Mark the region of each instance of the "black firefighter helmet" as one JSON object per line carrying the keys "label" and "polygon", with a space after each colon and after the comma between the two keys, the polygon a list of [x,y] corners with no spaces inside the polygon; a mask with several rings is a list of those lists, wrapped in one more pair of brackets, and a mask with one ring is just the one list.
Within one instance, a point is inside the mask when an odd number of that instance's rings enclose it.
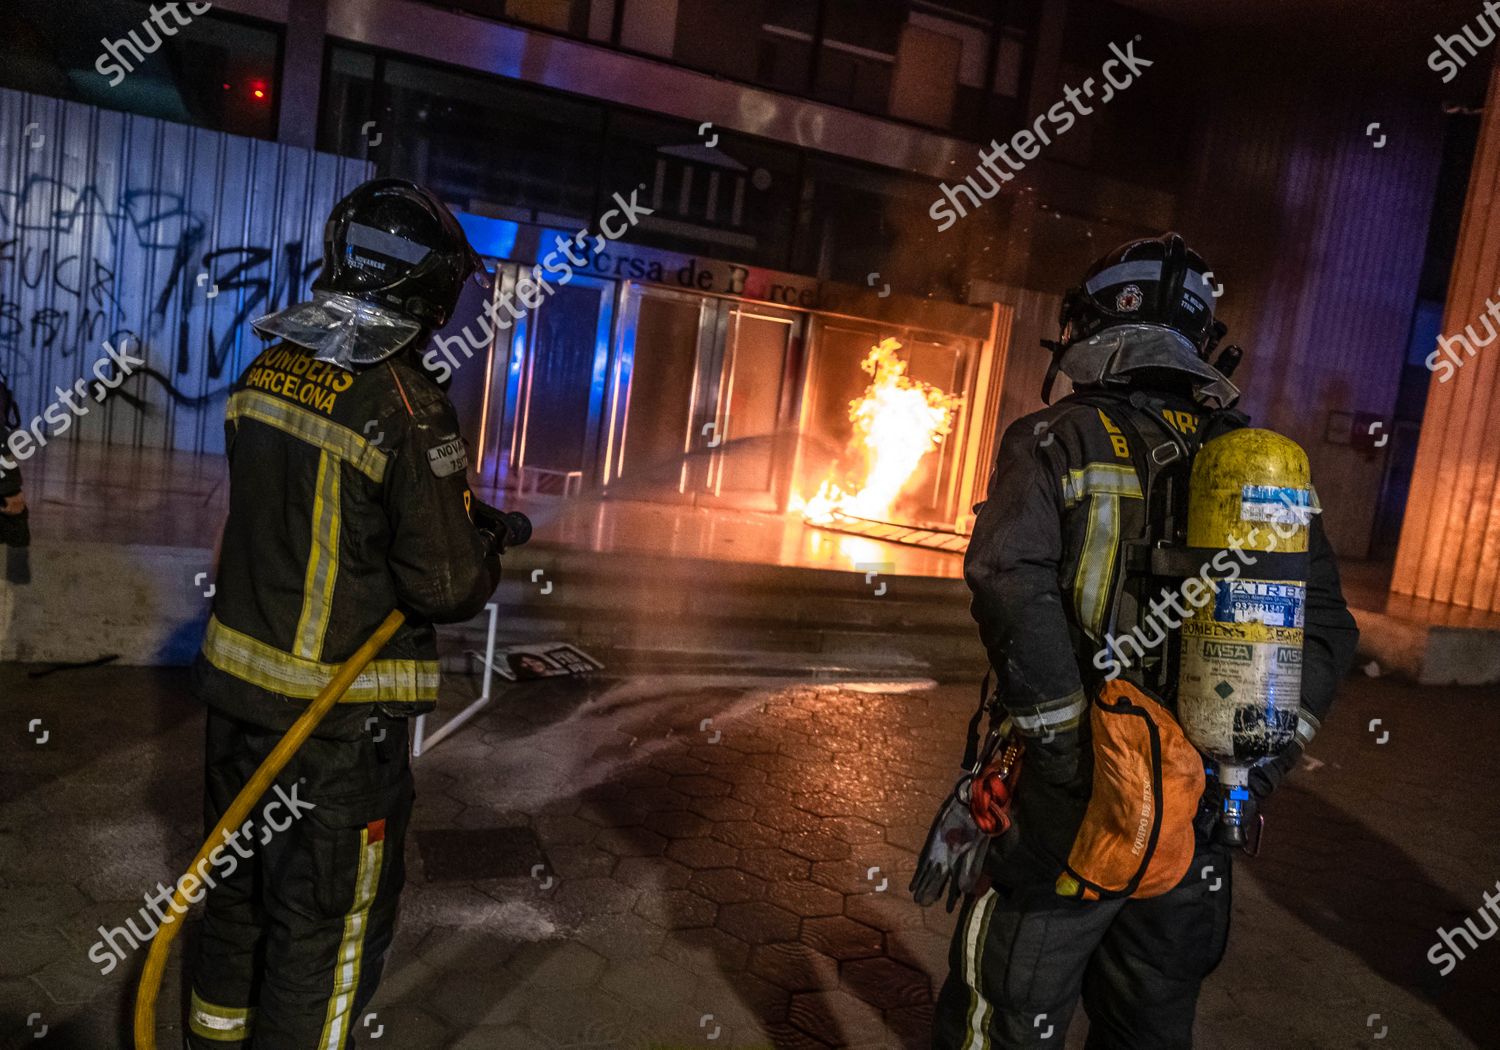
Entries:
{"label": "black firefighter helmet", "polygon": [[416,320],[429,330],[440,328],[450,319],[466,280],[482,267],[461,226],[442,202],[428,190],[412,182],[396,178],[380,178],[363,183],[335,206],[325,227],[324,269],[313,285],[313,290],[340,293],[399,313]]}
{"label": "black firefighter helmet", "polygon": [[1058,370],[1069,376],[1076,386],[1124,385],[1140,374],[1173,373],[1190,377],[1197,391],[1225,405],[1238,396],[1226,374],[1238,359],[1238,347],[1219,359],[1223,372],[1207,362],[1228,328],[1214,317],[1216,286],[1210,267],[1176,232],[1127,242],[1093,262],[1080,285],[1066,292],[1059,317],[1060,337],[1044,343],[1054,354],[1042,395],[1047,401]]}
{"label": "black firefighter helmet", "polygon": [[323,270],[312,285],[313,299],[252,322],[265,338],[282,338],[308,349],[314,357],[352,370],[380,362],[448,323],[467,279],[485,271],[459,223],[434,193],[408,180],[378,177],[359,186],[335,205],[325,227]]}

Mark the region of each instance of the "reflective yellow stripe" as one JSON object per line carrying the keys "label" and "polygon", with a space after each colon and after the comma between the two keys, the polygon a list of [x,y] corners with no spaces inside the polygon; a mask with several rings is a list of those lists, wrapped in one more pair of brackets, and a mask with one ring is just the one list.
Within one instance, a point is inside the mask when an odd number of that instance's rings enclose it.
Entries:
{"label": "reflective yellow stripe", "polygon": [[345,461],[377,483],[383,481],[388,459],[386,453],[352,430],[305,409],[256,390],[240,390],[230,397],[225,417],[231,421],[249,419],[266,424],[298,438]]}
{"label": "reflective yellow stripe", "polygon": [[1120,497],[1116,495],[1095,494],[1090,497],[1089,515],[1084,545],[1080,557],[1074,589],[1075,607],[1080,622],[1086,631],[1095,637],[1099,636],[1103,628],[1120,541],[1121,530],[1120,513]]}
{"label": "reflective yellow stripe", "polygon": [[1082,691],[1078,690],[1062,698],[1031,707],[1015,707],[1010,709],[1010,717],[1017,730],[1028,736],[1044,736],[1050,739],[1052,734],[1077,727],[1089,704]]}
{"label": "reflective yellow stripe", "polygon": [[967,1014],[967,1029],[963,1046],[964,1050],[988,1050],[990,1043],[988,1029],[993,1007],[983,995],[981,965],[991,917],[997,897],[993,889],[988,889],[972,906],[964,932],[964,980],[969,989],[969,1008]]}
{"label": "reflective yellow stripe", "polygon": [[319,1050],[343,1050],[348,1038],[354,999],[359,983],[370,910],[375,898],[383,856],[384,839],[370,842],[368,827],[361,831],[361,852],[356,878],[353,904],[345,919],[343,935],[335,962],[333,989],[327,1008],[324,1027],[318,1045]]}
{"label": "reflective yellow stripe", "polygon": [[249,1008],[233,1008],[221,1006],[203,1000],[194,989],[191,996],[189,1023],[190,1030],[197,1036],[211,1041],[238,1042],[248,1039],[254,1011]]}
{"label": "reflective yellow stripe", "polygon": [[[265,689],[299,699],[312,699],[331,678],[338,665],[299,658],[228,627],[211,616],[203,645],[203,654],[212,665],[235,677]],[[416,702],[437,700],[439,668],[437,661],[395,660],[375,660],[355,681],[340,702]]]}
{"label": "reflective yellow stripe", "polygon": [[1142,498],[1140,480],[1132,466],[1106,463],[1091,463],[1082,468],[1071,470],[1061,481],[1065,505],[1070,508],[1092,495],[1106,495]]}
{"label": "reflective yellow stripe", "polygon": [[1142,499],[1141,483],[1133,466],[1095,462],[1073,470],[1060,480],[1065,506],[1071,508],[1085,500],[1089,501],[1087,528],[1074,583],[1074,603],[1079,622],[1090,635],[1098,637],[1103,628],[1121,537],[1121,498]]}
{"label": "reflective yellow stripe", "polygon": [[295,634],[294,655],[309,660],[320,660],[332,608],[333,594],[339,562],[338,549],[340,531],[341,461],[325,450],[320,457],[312,516],[311,544],[305,577],[302,608]]}

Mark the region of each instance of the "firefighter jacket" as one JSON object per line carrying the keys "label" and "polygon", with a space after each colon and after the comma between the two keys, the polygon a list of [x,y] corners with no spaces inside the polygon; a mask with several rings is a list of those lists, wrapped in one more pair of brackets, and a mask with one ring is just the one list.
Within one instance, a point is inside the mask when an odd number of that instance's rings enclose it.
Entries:
{"label": "firefighter jacket", "polygon": [[[965,563],[965,578],[973,594],[972,612],[1000,685],[1000,698],[1018,730],[1028,738],[1028,760],[1054,763],[1056,780],[1068,780],[1077,767],[1081,725],[1102,671],[1096,659],[1111,632],[1117,637],[1143,622],[1143,590],[1125,591],[1116,610],[1114,595],[1124,576],[1126,543],[1141,537],[1147,525],[1141,479],[1131,444],[1171,440],[1163,426],[1171,425],[1194,452],[1210,415],[1189,398],[1143,391],[1134,403],[1122,395],[1076,394],[1012,424],[1003,436],[986,501],[980,506]],[[1309,741],[1332,704],[1337,684],[1351,665],[1358,631],[1343,599],[1334,556],[1316,515],[1310,528],[1299,741]],[[1214,425],[1245,426],[1244,416],[1219,414]]]}
{"label": "firefighter jacket", "polygon": [[18,464],[4,465],[11,460],[7,444],[11,436],[20,426],[18,408],[4,376],[0,373],[0,500],[16,495],[22,491],[22,481]]}
{"label": "firefighter jacket", "polygon": [[[22,493],[22,476],[18,465],[10,460],[8,442],[11,436],[20,426],[18,409],[4,376],[0,374],[0,504]],[[30,544],[29,510],[24,510],[19,513],[0,513],[0,544],[21,547]]]}
{"label": "firefighter jacket", "polygon": [[461,622],[479,614],[499,581],[499,557],[471,520],[466,454],[454,410],[444,393],[420,371],[395,358],[354,374],[318,361],[294,344],[274,344],[233,385],[225,417],[231,500],[210,618],[194,676],[200,697],[233,717],[276,728],[289,725],[332,675],[397,607],[408,620],[354,683],[320,731],[328,735],[357,734],[373,703],[389,714],[414,714],[432,708],[439,680],[434,623]]}

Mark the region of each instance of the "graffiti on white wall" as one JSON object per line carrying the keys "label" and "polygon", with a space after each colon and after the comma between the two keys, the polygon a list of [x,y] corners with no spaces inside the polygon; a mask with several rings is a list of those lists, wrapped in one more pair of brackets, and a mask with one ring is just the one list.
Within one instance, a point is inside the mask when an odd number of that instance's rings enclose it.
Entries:
{"label": "graffiti on white wall", "polygon": [[247,322],[303,296],[320,266],[322,223],[335,200],[369,175],[366,163],[0,89],[0,131],[40,126],[45,134],[0,140],[0,370],[7,372],[23,413],[52,399],[54,387],[69,384],[101,354],[104,342],[139,344],[147,362],[77,434],[80,439],[212,452],[222,448],[221,413],[226,388],[260,345]]}

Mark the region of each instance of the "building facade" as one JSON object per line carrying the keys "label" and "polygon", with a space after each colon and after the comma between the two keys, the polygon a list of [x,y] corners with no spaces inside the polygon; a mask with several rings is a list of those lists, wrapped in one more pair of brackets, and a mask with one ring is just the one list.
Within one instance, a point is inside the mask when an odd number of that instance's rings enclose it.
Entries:
{"label": "building facade", "polygon": [[[1261,38],[1251,47],[1132,7],[1082,0],[461,0],[225,0],[167,34],[135,0],[88,0],[64,12],[39,0],[21,0],[4,17],[16,27],[4,82],[27,97],[135,113],[317,157],[341,170],[408,176],[434,188],[460,215],[495,276],[487,295],[513,298],[560,238],[599,237],[604,217],[632,199],[642,212],[629,229],[581,253],[568,278],[503,330],[482,331],[478,291],[443,338],[454,350],[454,387],[485,484],[503,490],[608,489],[617,494],[777,512],[796,508],[839,468],[852,435],[847,406],[869,380],[859,365],[883,339],[900,341],[912,378],[952,399],[951,428],[889,515],[908,524],[962,530],[986,480],[997,430],[1036,406],[1060,296],[1093,257],[1126,238],[1179,228],[1220,268],[1223,313],[1249,352],[1242,381],[1252,415],[1308,447],[1337,546],[1356,557],[1370,552],[1384,494],[1416,437],[1396,424],[1448,120],[1429,96],[1349,59],[1294,80],[1277,74],[1283,42]],[[281,241],[263,261],[261,308],[304,289],[316,262],[301,233],[296,259]],[[183,406],[171,437],[112,432],[106,438],[212,451],[211,405]],[[222,215],[187,267],[221,288],[248,279],[223,250]],[[306,176],[267,156],[250,184],[224,183],[218,208]],[[239,309],[216,336],[185,335],[173,366],[193,356],[201,338],[228,340],[211,361],[238,362],[247,338]],[[27,330],[0,341],[10,369],[41,352]],[[1389,421],[1398,441],[1377,447],[1355,432],[1364,419]],[[1211,67],[1235,88],[1210,98],[1193,88]],[[1004,186],[982,158],[1009,144]],[[1388,139],[1377,152],[1362,130],[1374,111]],[[133,169],[158,145],[140,143],[119,158]]]}

